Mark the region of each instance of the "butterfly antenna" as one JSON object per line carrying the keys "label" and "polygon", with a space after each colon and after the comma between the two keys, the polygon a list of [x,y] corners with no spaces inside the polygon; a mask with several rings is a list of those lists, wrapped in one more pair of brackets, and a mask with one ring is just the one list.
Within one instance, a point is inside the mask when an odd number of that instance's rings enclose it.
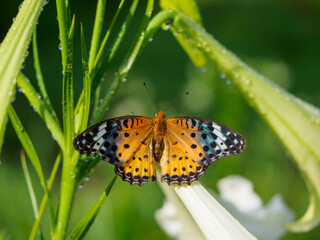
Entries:
{"label": "butterfly antenna", "polygon": [[159,110],[160,110],[155,100],[151,94],[145,82],[143,82],[143,84],[145,87],[149,95],[153,101],[156,106],[159,112]]}
{"label": "butterfly antenna", "polygon": [[188,92],[185,93],[185,94],[175,101],[164,110],[164,113],[166,111],[173,106],[179,101],[187,95],[190,93]]}

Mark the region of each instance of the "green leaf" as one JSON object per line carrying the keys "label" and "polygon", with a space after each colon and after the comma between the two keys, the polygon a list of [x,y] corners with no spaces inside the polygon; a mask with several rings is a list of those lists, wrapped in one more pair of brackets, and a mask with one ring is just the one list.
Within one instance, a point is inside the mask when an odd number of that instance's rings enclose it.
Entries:
{"label": "green leaf", "polygon": [[103,25],[104,16],[106,8],[106,0],[98,0],[96,11],[94,26],[93,31],[91,44],[89,56],[89,69],[91,70],[94,64],[95,59],[97,54],[101,36],[101,32]]}
{"label": "green leaf", "polygon": [[44,102],[41,98],[41,95],[37,92],[36,91],[27,77],[21,73],[20,73],[17,78],[17,82],[18,86],[23,94],[26,96],[33,108],[45,122],[47,127],[51,133],[53,137],[57,142],[62,150],[65,146],[64,144],[64,140],[60,124],[53,109],[51,108],[46,104]]}
{"label": "green leaf", "polygon": [[64,128],[65,144],[65,148],[64,161],[70,158],[73,152],[73,148],[72,144],[75,132],[73,100],[73,44],[74,26],[75,18],[73,17],[72,23],[69,34],[68,42],[67,55],[64,72],[63,77],[63,97],[62,101],[63,111],[63,122]]}
{"label": "green leaf", "polygon": [[39,16],[44,4],[44,0],[25,0],[21,5],[19,12],[15,18],[13,23],[9,30],[0,47],[0,106],[1,104],[0,113],[0,152],[3,143],[3,139],[7,118],[7,113],[10,100],[14,95],[14,88],[17,76],[24,61],[34,28],[35,28]]}
{"label": "green leaf", "polygon": [[[76,122],[76,133],[80,127],[79,133],[85,130],[87,126],[89,115],[90,109],[91,89],[91,84],[89,72],[88,60],[87,55],[86,45],[82,23],[81,26],[81,45],[82,61],[83,81],[83,94],[84,92],[83,104],[81,104],[82,108]],[[81,126],[78,128],[77,125]]]}
{"label": "green leaf", "polygon": [[24,149],[28,155],[35,169],[37,174],[45,193],[48,197],[49,201],[49,206],[51,217],[51,222],[53,228],[54,222],[54,212],[50,194],[46,182],[42,169],[41,164],[36,151],[28,135],[25,130],[16,113],[11,104],[9,107],[9,117],[11,121],[13,127]]}
{"label": "green leaf", "polygon": [[[187,0],[183,1],[177,0],[161,0],[160,3],[161,8],[165,10],[172,10],[182,12],[189,16],[192,20],[200,25],[202,25],[201,15],[200,15],[198,7],[196,1],[192,0]],[[174,35],[177,40],[181,46],[189,56],[193,63],[198,67],[204,68],[207,64],[207,60],[205,56],[202,51],[190,44],[189,39],[184,36],[184,35],[179,33],[184,29],[174,28],[170,28]],[[163,27],[167,30],[170,26],[170,22],[166,22],[167,26]]]}
{"label": "green leaf", "polygon": [[110,49],[108,45],[107,46],[107,41],[120,12],[123,6],[124,0],[122,0],[119,5],[110,25],[101,44],[93,65],[91,69],[90,68],[90,73],[92,73],[92,93],[96,93],[95,92],[101,81],[101,80],[114,56],[115,52],[117,51],[120,44],[123,39],[124,35],[126,32],[134,14],[138,3],[138,0],[133,1],[130,8],[129,12],[117,35],[117,37],[112,44]]}
{"label": "green leaf", "polygon": [[37,32],[35,28],[33,35],[32,44],[33,55],[34,61],[34,67],[36,72],[36,76],[38,83],[39,88],[43,99],[43,101],[46,107],[49,111],[50,112],[53,119],[56,123],[59,123],[59,121],[53,108],[47,93],[45,86],[41,69],[40,64],[38,52],[37,39]]}
{"label": "green leaf", "polygon": [[191,44],[192,44],[204,53],[218,68],[240,91],[246,99],[268,124],[278,137],[280,141],[290,154],[297,165],[308,187],[310,194],[310,202],[308,210],[302,218],[297,222],[286,226],[289,230],[297,232],[307,231],[318,225],[320,221],[320,150],[319,146],[320,138],[320,119],[319,109],[297,98],[253,70],[225,48],[219,43],[199,25],[183,14],[177,13],[173,20],[173,27],[184,30],[180,33],[186,38],[189,38]]}
{"label": "green leaf", "polygon": [[[48,200],[48,196],[45,194],[42,199],[41,202],[39,209],[39,213],[37,217],[34,222],[29,238],[29,240],[31,240],[35,239],[38,227],[39,227],[45,208],[46,204]],[[61,159],[61,152],[60,152],[57,157],[55,161],[54,165],[52,169],[48,183],[48,190],[50,191],[54,182],[56,175],[57,172],[60,165]]]}
{"label": "green leaf", "polygon": [[116,179],[116,175],[114,177],[98,200],[87,213],[81,220],[77,225],[68,238],[69,240],[78,239],[83,239],[89,229],[95,220],[100,211],[110,192],[113,186]]}
{"label": "green leaf", "polygon": [[183,0],[185,1],[177,0],[160,0],[160,5],[162,9],[166,10],[170,9],[171,10],[182,12],[189,16],[192,20],[200,25],[202,25],[202,21],[198,6],[196,1],[194,0]]}
{"label": "green leaf", "polygon": [[32,183],[28,169],[27,165],[24,151],[21,150],[20,153],[21,162],[22,166],[26,181],[30,197],[34,213],[35,218],[37,218],[39,214],[38,213],[38,207],[36,197],[33,188]]}

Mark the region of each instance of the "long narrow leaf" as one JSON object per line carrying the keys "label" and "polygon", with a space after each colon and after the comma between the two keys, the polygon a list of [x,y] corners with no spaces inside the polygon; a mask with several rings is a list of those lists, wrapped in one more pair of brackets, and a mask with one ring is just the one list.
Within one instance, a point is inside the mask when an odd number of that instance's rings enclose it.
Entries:
{"label": "long narrow leaf", "polygon": [[21,151],[20,154],[21,161],[22,167],[26,181],[30,197],[34,213],[35,218],[39,217],[38,216],[38,207],[36,197],[33,188],[30,176],[27,165],[24,151]]}
{"label": "long narrow leaf", "polygon": [[116,175],[114,177],[109,184],[103,193],[97,201],[77,225],[68,238],[70,240],[83,239],[86,234],[91,226],[95,220],[100,211],[110,192],[113,186],[116,179]]}
{"label": "long narrow leaf", "polygon": [[78,116],[76,123],[76,127],[75,128],[77,133],[84,131],[87,126],[89,115],[90,108],[91,90],[91,84],[89,72],[88,60],[87,55],[86,44],[83,30],[83,26],[81,24],[81,46],[82,60],[83,80],[83,89],[84,95],[82,107],[83,109]]}
{"label": "long narrow leaf", "polygon": [[48,96],[44,82],[40,64],[38,51],[37,40],[37,32],[35,28],[33,35],[32,44],[33,55],[34,61],[34,67],[36,72],[36,76],[38,83],[39,88],[43,99],[44,104],[51,114],[54,121],[58,123],[59,121],[56,114],[53,109],[52,105]]}
{"label": "long narrow leaf", "polygon": [[7,113],[10,100],[14,93],[13,91],[20,68],[25,58],[28,47],[31,39],[32,33],[44,4],[44,0],[25,0],[21,5],[19,12],[6,36],[1,44],[0,49],[0,106],[1,104],[0,113],[0,152],[3,143],[3,139],[7,118]]}
{"label": "long narrow leaf", "polygon": [[[45,194],[42,199],[40,204],[38,217],[36,218],[31,231],[29,238],[29,240],[31,240],[35,239],[38,227],[39,227],[45,208],[46,204],[48,200],[48,196]],[[48,190],[50,191],[54,182],[54,180],[56,176],[56,174],[60,165],[61,159],[61,153],[59,153],[55,161],[50,177],[48,183]]]}
{"label": "long narrow leaf", "polygon": [[63,97],[62,101],[63,109],[63,123],[64,127],[65,145],[65,153],[68,159],[70,158],[72,151],[73,153],[72,147],[72,143],[75,131],[74,130],[74,112],[73,105],[74,107],[73,100],[73,44],[74,26],[75,18],[73,18],[72,24],[70,30],[68,41],[67,57],[66,60],[63,78]]}
{"label": "long narrow leaf", "polygon": [[95,58],[93,69],[97,64],[99,60],[100,60],[102,56],[104,51],[105,51],[107,42],[109,38],[110,34],[117,19],[119,14],[122,9],[123,3],[124,5],[125,0],[121,0],[120,4],[119,4],[116,12],[107,31],[99,49],[96,59]]}
{"label": "long narrow leaf", "polygon": [[[125,1],[126,0],[121,0],[121,1],[114,16],[102,42],[100,47],[93,65],[91,70],[89,71],[94,71],[93,73],[94,77],[92,79],[92,93],[95,93],[96,90],[99,85],[100,82],[109,62],[107,64],[106,62],[103,57],[105,52],[107,51],[107,43],[111,32],[120,12]],[[98,67],[100,74],[96,74],[96,68]],[[99,66],[97,65],[103,65],[101,66],[97,67]],[[103,72],[102,74],[100,73]]]}
{"label": "long narrow leaf", "polygon": [[56,118],[56,114],[42,101],[41,96],[34,88],[27,77],[21,73],[18,76],[17,80],[18,88],[19,86],[21,92],[26,96],[33,108],[45,122],[54,139],[56,140],[59,145],[61,149],[64,149],[64,140],[61,128],[58,119]]}
{"label": "long narrow leaf", "polygon": [[98,51],[101,35],[102,26],[103,26],[104,15],[106,7],[106,0],[98,0],[96,11],[94,26],[93,31],[91,44],[89,56],[89,61],[88,66],[89,64],[89,69],[92,70],[96,56]]}
{"label": "long narrow leaf", "polygon": [[41,164],[35,149],[31,141],[22,124],[12,106],[10,104],[9,109],[9,115],[11,122],[20,141],[24,149],[28,155],[35,169],[42,186],[46,195],[48,196],[49,200],[49,206],[51,218],[51,222],[53,226],[54,224],[54,217],[55,219],[53,207],[49,190],[48,189],[42,169]]}

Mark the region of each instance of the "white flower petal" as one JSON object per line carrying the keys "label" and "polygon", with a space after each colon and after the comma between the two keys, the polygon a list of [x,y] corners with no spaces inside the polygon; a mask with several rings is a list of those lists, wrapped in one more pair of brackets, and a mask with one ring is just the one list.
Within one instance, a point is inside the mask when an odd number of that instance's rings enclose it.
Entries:
{"label": "white flower petal", "polygon": [[[174,190],[189,212],[184,215],[191,215],[194,221],[189,221],[188,225],[184,225],[185,229],[194,229],[196,225],[200,230],[205,238],[206,239],[222,239],[226,240],[231,239],[257,239],[252,235],[246,229],[221,206],[219,202],[214,199],[213,196],[206,191],[199,182],[195,182],[190,186],[181,186],[170,187],[165,183],[159,183],[167,196],[169,191],[172,196],[172,188]],[[179,204],[176,200],[175,206],[181,210],[186,209],[181,207],[181,203]],[[199,239],[191,237],[187,239]]]}
{"label": "white flower petal", "polygon": [[251,232],[259,239],[268,240],[279,239],[286,232],[282,225],[293,220],[294,220],[294,213],[284,203],[280,195],[276,195],[271,199],[267,205],[263,206],[261,198],[253,191],[253,187],[251,182],[243,177],[234,175],[235,176],[229,176],[223,179],[218,182],[218,188],[220,192],[221,202],[235,218],[236,218]]}

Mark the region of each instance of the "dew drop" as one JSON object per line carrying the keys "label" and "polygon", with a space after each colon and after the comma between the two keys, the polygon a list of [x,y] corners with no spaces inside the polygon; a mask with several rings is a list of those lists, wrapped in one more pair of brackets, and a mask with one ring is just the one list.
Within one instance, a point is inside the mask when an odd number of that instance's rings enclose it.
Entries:
{"label": "dew drop", "polygon": [[221,79],[225,79],[226,77],[226,75],[222,73],[221,72],[220,77]]}
{"label": "dew drop", "polygon": [[202,68],[201,66],[199,70],[201,70],[199,71],[203,73],[207,71],[207,68],[203,66]]}
{"label": "dew drop", "polygon": [[20,87],[19,89],[18,87],[17,92],[22,93],[22,89]]}
{"label": "dew drop", "polygon": [[85,177],[83,180],[86,182],[88,182],[90,179],[90,177]]}
{"label": "dew drop", "polygon": [[150,37],[148,41],[151,42],[153,41],[153,37]]}
{"label": "dew drop", "polygon": [[165,24],[165,28],[163,28],[167,31],[170,30],[172,26],[172,22],[171,21],[167,21]]}
{"label": "dew drop", "polygon": [[126,82],[127,80],[126,76],[125,78],[124,76],[122,79],[122,82]]}
{"label": "dew drop", "polygon": [[231,85],[231,81],[227,79],[226,80],[225,82],[227,85]]}
{"label": "dew drop", "polygon": [[84,185],[83,187],[83,184],[79,184],[78,187],[78,189],[83,189]]}

